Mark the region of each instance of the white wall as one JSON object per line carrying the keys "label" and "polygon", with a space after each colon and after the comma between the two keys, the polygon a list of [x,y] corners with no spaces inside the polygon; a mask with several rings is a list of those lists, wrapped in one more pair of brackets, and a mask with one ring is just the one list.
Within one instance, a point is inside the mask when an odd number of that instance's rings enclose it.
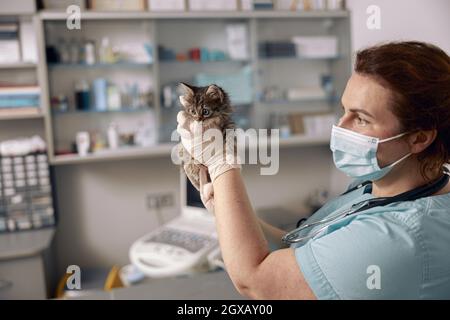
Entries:
{"label": "white wall", "polygon": [[[415,40],[429,42],[435,44],[450,54],[450,1],[446,0],[347,0],[347,6],[352,14],[352,35],[353,49],[355,50],[384,41],[397,40]],[[380,7],[381,13],[381,30],[369,30],[366,26],[367,15],[366,10],[369,5],[376,5]]]}

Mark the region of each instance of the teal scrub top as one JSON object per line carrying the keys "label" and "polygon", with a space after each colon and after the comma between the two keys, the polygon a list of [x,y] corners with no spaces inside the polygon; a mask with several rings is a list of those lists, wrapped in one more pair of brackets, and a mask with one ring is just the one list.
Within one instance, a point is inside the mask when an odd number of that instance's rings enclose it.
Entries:
{"label": "teal scrub top", "polygon": [[[322,233],[304,243],[290,245],[295,250],[295,256],[305,279],[318,299],[450,299],[450,193],[427,197],[412,201],[407,201],[369,209],[358,214],[351,215],[331,225]],[[365,199],[373,198],[370,185],[341,196],[328,202],[304,223],[310,223],[340,212]],[[324,226],[316,226],[299,235],[311,233]],[[356,185],[356,181],[349,188]]]}

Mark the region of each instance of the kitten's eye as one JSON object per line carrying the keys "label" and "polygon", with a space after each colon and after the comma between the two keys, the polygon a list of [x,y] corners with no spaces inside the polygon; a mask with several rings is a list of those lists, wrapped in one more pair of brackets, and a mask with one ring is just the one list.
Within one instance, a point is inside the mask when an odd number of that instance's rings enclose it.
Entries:
{"label": "kitten's eye", "polygon": [[205,116],[209,116],[210,112],[208,109],[202,109],[202,115]]}

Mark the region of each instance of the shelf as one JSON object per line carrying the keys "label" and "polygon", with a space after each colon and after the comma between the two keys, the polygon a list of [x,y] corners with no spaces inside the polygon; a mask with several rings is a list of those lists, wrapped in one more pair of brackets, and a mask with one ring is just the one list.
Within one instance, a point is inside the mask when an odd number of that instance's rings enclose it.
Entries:
{"label": "shelf", "polygon": [[284,61],[282,60],[291,61],[307,62],[314,61],[332,61],[337,60],[341,58],[341,56],[325,57],[303,57],[293,56],[267,57],[261,56],[260,55],[259,60],[264,62],[277,61],[279,60]]}
{"label": "shelf", "polygon": [[160,60],[160,63],[165,65],[166,64],[170,65],[171,64],[187,64],[185,65],[191,64],[196,65],[215,64],[234,63],[249,63],[252,61],[247,59],[243,60],[239,60],[227,59],[225,60],[203,61],[198,61],[188,60],[184,61],[174,60]]}
{"label": "shelf", "polygon": [[12,114],[8,115],[4,114],[0,114],[0,121],[9,120],[19,120],[36,119],[40,119],[44,117],[45,116],[41,113],[37,114],[35,113],[31,113],[29,114]]}
{"label": "shelf", "polygon": [[152,109],[150,108],[135,108],[137,109],[129,108],[121,108],[123,109],[115,110],[103,110],[105,111],[97,110],[80,110],[58,111],[54,111],[53,110],[52,115],[56,116],[73,115],[80,115],[95,114],[126,113],[139,113],[152,111]]}
{"label": "shelf", "polygon": [[302,99],[292,100],[276,100],[270,101],[260,100],[259,103],[263,105],[270,106],[281,106],[279,105],[288,106],[293,106],[307,102],[326,102],[328,103],[333,102],[337,99],[334,97],[312,97],[308,98],[306,97]]}
{"label": "shelf", "polygon": [[[311,146],[317,146],[328,145],[330,140],[330,136],[321,136],[315,137],[304,135],[294,135],[287,138],[280,138],[279,145],[280,148],[294,147]],[[246,147],[253,149],[256,148],[257,144],[252,144]],[[268,142],[271,143],[269,138]]]}
{"label": "shelf", "polygon": [[[84,32],[86,37],[98,28],[105,32],[104,36],[112,36],[125,39],[136,30],[134,26],[127,26],[130,22],[141,24],[145,29],[145,39],[151,39],[156,55],[153,63],[143,64],[137,63],[97,64],[48,64],[44,70],[45,76],[51,79],[47,84],[57,91],[65,92],[64,87],[69,87],[70,82],[57,82],[59,77],[63,80],[66,73],[75,72],[91,77],[90,70],[97,72],[127,72],[129,67],[132,75],[141,76],[141,73],[134,73],[134,68],[151,72],[151,80],[154,85],[156,98],[161,95],[165,84],[191,78],[198,68],[203,68],[207,72],[217,69],[223,70],[232,69],[248,64],[252,64],[252,78],[255,84],[252,88],[252,97],[262,97],[263,74],[255,67],[266,67],[286,83],[293,83],[300,86],[311,80],[309,76],[317,71],[332,75],[336,92],[341,93],[343,85],[341,80],[347,77],[350,67],[350,56],[344,47],[337,56],[312,58],[292,56],[288,57],[258,57],[258,43],[268,39],[287,39],[300,32],[303,35],[313,35],[326,33],[336,35],[340,43],[349,44],[348,19],[350,15],[348,11],[310,11],[300,12],[265,10],[259,11],[162,12],[125,12],[113,11],[107,12],[85,11],[80,14],[87,27]],[[248,28],[248,46],[253,55],[248,60],[232,60],[227,56],[225,60],[210,61],[174,60],[155,60],[166,56],[159,56],[157,48],[161,45],[173,47],[172,41],[194,43],[200,26],[206,23],[214,28],[206,27],[205,33],[222,32],[223,25],[229,22],[245,23]],[[292,112],[305,113],[331,112],[338,97],[317,96],[293,101],[282,100],[274,101],[259,101],[255,99],[247,106],[252,106],[252,110],[244,110],[252,122],[258,125],[269,118],[271,112]],[[164,157],[168,161],[174,144],[165,143],[148,148],[130,147],[113,150],[105,150],[82,157],[75,154],[51,156],[51,165],[67,165],[130,159]],[[51,144],[50,153],[53,153],[53,143],[72,139],[72,134],[57,126],[61,121],[70,123],[73,115],[74,126],[88,119],[83,117],[93,114],[92,121],[101,120],[100,115],[134,112],[145,112],[145,110],[89,111],[72,111],[66,112],[51,112],[50,119],[49,140]],[[64,26],[68,14],[60,10],[43,10],[38,13],[38,18],[45,33],[46,27],[55,32],[44,36],[44,41],[47,36],[55,39],[66,34]],[[316,137],[295,135],[279,141],[280,149],[307,146],[325,146],[329,144],[329,137]],[[158,97],[155,101],[154,109],[159,128],[166,129],[167,121],[165,111]],[[221,48],[221,42],[211,41],[202,33],[202,43],[197,44],[206,48]],[[321,30],[323,21],[332,21],[334,25],[333,30]],[[304,62],[310,64],[303,74],[298,77],[296,68],[302,68]],[[185,49],[190,46],[185,44],[174,51]],[[118,29],[105,30],[112,24]],[[279,28],[279,32],[272,32],[271,27]],[[186,26],[189,32],[179,33]],[[149,80],[146,74],[145,80],[137,79],[143,82]],[[150,69],[154,64],[156,69]],[[295,81],[288,81],[290,77]],[[189,35],[189,40],[184,38]]]}
{"label": "shelf", "polygon": [[[81,164],[106,161],[119,160],[124,160],[144,158],[152,157],[171,156],[172,148],[177,144],[171,143],[164,143],[166,144],[161,144],[151,147],[126,147],[115,150],[106,150],[84,156],[84,157],[75,154],[65,155],[57,155],[50,161],[52,165],[62,165]],[[297,135],[299,136],[293,136],[288,138],[280,139],[279,147],[281,148],[301,146],[314,146],[329,145],[329,136],[325,137],[314,137]],[[254,145],[249,147],[254,149]]]}
{"label": "shelf", "polygon": [[171,150],[176,145],[172,143],[167,143],[149,147],[124,147],[113,150],[106,149],[108,150],[101,151],[84,156],[80,156],[76,154],[54,156],[49,162],[53,165],[60,165],[79,164],[95,162],[117,160],[137,159],[140,158],[152,157],[167,156],[171,154]]}
{"label": "shelf", "polygon": [[14,69],[32,69],[37,67],[37,64],[33,63],[21,62],[17,62],[15,63],[0,63],[0,70],[3,69],[7,70]]}
{"label": "shelf", "polygon": [[100,68],[112,69],[117,68],[147,68],[152,66],[154,64],[150,63],[141,63],[125,62],[122,62],[118,63],[96,63],[91,65],[87,64],[77,63],[78,64],[62,63],[54,63],[48,64],[49,69],[73,69]]}
{"label": "shelf", "polygon": [[288,138],[286,138],[280,139],[280,147],[299,146],[325,145],[328,145],[330,141],[330,136],[324,136],[314,137],[302,135],[295,135]]}
{"label": "shelf", "polygon": [[[328,10],[302,11],[292,12],[294,11],[281,11],[267,10],[265,11],[216,11],[204,12],[147,12],[143,11],[135,12],[106,12],[84,11],[81,14],[83,20],[105,20],[128,19],[218,19],[216,18],[233,19],[260,18],[272,19],[287,18],[344,18],[350,16],[347,10]],[[45,10],[40,12],[41,19],[46,20],[67,20],[67,13],[61,11]]]}

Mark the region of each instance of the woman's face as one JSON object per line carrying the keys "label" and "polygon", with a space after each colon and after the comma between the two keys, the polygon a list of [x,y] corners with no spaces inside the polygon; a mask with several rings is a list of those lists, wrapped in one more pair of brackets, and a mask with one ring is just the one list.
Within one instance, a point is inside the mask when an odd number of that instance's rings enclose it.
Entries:
{"label": "woman's face", "polygon": [[[349,79],[341,100],[343,111],[344,113],[339,121],[339,126],[356,132],[362,134],[383,139],[391,137],[402,133],[400,123],[389,107],[391,97],[391,93],[389,89],[385,88],[369,77],[355,73]],[[410,152],[410,148],[404,137],[379,144],[377,155],[379,166],[383,167],[394,162]]]}

